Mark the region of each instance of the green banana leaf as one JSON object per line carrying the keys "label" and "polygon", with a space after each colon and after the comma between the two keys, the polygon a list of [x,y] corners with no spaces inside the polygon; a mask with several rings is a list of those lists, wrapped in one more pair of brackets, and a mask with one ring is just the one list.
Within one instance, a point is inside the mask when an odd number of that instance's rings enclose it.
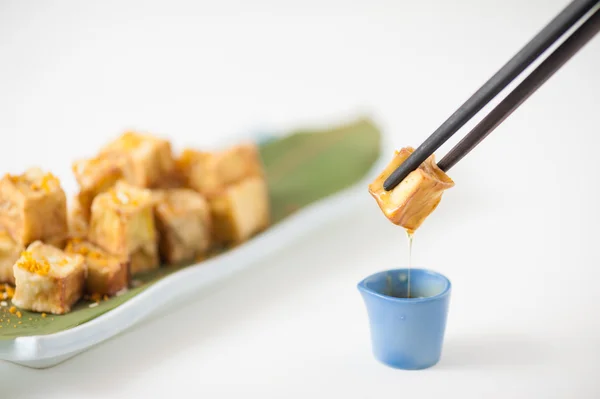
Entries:
{"label": "green banana leaf", "polygon": [[[290,215],[315,202],[350,187],[364,178],[379,158],[381,139],[380,132],[373,122],[367,119],[360,119],[349,124],[322,131],[311,130],[297,131],[279,138],[274,138],[259,144],[261,155],[266,171],[271,201],[272,223],[276,224],[284,220]],[[22,318],[9,311],[10,302],[0,308],[0,340],[10,340],[18,337],[51,334],[75,327],[98,317],[134,297],[160,279],[187,266],[165,267],[134,278],[137,286],[123,294],[101,302],[96,306],[90,307],[91,302],[81,300],[70,313],[63,315],[45,315],[21,310]]]}

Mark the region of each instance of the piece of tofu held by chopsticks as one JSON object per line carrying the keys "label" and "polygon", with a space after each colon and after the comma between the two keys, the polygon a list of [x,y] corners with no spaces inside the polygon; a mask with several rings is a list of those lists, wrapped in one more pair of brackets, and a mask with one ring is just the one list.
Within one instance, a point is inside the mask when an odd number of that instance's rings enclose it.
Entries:
{"label": "piece of tofu held by chopsticks", "polygon": [[383,171],[369,186],[369,192],[376,200],[379,206],[385,215],[391,222],[404,228],[409,232],[414,232],[436,208],[441,200],[444,191],[454,186],[453,180],[436,165],[434,155],[432,155],[392,190],[386,191],[383,186],[384,182],[391,173],[410,156],[414,149],[410,147],[405,147],[395,153],[394,157]]}

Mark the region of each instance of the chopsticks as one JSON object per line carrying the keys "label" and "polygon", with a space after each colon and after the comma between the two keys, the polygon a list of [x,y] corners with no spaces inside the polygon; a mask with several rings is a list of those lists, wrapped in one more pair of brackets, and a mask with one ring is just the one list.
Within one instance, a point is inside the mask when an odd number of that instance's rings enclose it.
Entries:
{"label": "chopsticks", "polygon": [[560,68],[596,34],[600,31],[600,10],[597,10],[584,24],[567,39],[545,60],[484,118],[454,147],[437,164],[443,171],[447,171],[459,161],[473,149],[547,80]]}
{"label": "chopsticks", "polygon": [[[389,191],[395,187],[411,172],[417,168],[493,98],[566,32],[570,29],[597,4],[600,0],[576,0],[571,3],[545,27],[475,93],[418,147],[384,182],[384,189]],[[475,147],[580,49],[600,30],[600,11],[596,10],[590,17],[494,109],[460,142],[437,164],[442,170],[447,171]]]}

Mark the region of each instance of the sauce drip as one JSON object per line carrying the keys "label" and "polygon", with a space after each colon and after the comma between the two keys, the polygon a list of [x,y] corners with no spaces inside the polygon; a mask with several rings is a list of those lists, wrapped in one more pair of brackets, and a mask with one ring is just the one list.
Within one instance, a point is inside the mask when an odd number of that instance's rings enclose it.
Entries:
{"label": "sauce drip", "polygon": [[411,278],[412,256],[412,250],[414,231],[412,230],[406,230],[408,239],[408,265],[407,292],[406,296],[407,298],[411,298]]}

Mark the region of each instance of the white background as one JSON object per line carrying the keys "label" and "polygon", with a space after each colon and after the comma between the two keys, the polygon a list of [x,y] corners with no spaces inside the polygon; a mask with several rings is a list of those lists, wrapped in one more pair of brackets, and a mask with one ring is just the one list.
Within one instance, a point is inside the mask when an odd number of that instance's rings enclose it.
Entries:
{"label": "white background", "polygon": [[[454,286],[443,358],[435,368],[417,372],[397,371],[378,364],[371,355],[366,314],[355,284],[378,269],[406,266],[407,252],[404,234],[385,220],[365,190],[364,205],[346,218],[329,224],[233,279],[216,291],[192,298],[186,307],[156,314],[153,319],[56,367],[39,371],[0,362],[0,398],[264,397],[551,398],[600,398],[600,308],[599,215],[597,160],[600,102],[600,37],[596,38],[450,173],[457,183],[415,237],[414,264],[447,274]],[[177,148],[190,144],[208,147],[226,137],[263,129],[281,131],[302,126],[341,122],[358,114],[371,114],[398,146],[417,145],[568,2],[556,0],[384,1],[314,0],[291,2],[262,0],[188,1],[35,2],[0,0],[0,171],[17,172],[36,164],[56,172],[71,193],[75,187],[69,167],[74,158],[88,155],[128,126],[171,137]]]}

